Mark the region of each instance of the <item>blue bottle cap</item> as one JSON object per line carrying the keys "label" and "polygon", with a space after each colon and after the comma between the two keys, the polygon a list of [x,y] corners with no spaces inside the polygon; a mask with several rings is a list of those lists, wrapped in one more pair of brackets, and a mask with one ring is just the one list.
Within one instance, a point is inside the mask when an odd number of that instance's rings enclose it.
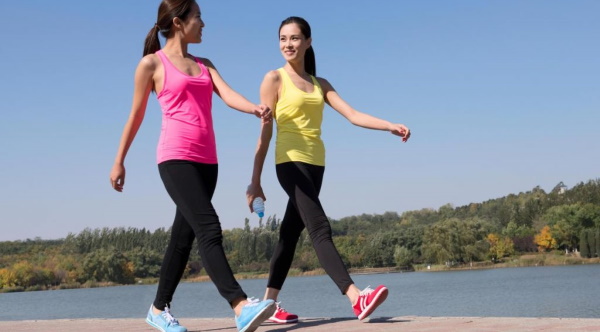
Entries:
{"label": "blue bottle cap", "polygon": [[264,214],[263,212],[259,212],[257,213],[260,218],[263,218]]}

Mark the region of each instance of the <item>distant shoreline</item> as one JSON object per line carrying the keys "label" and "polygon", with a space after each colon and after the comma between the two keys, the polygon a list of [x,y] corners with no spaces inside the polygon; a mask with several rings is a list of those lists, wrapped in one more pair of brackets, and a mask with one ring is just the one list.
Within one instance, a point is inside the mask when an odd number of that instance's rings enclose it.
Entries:
{"label": "distant shoreline", "polygon": [[[395,267],[369,268],[350,268],[348,272],[352,275],[360,275],[390,273],[427,272],[457,271],[523,267],[554,266],[581,265],[600,264],[600,257],[592,258],[582,258],[572,255],[568,255],[552,253],[527,253],[514,258],[505,258],[505,261],[497,263],[489,262],[476,262],[451,266],[440,264],[435,265],[419,264],[412,267],[412,269]],[[234,275],[238,280],[249,279],[264,279],[268,278],[268,273],[259,273],[255,274],[245,273],[239,273]],[[320,268],[315,270],[291,273],[287,276],[294,277],[324,275],[326,274],[324,270]],[[201,282],[210,281],[209,276],[204,275],[186,279],[185,282]]]}
{"label": "distant shoreline", "polygon": [[[553,266],[583,265],[600,264],[600,257],[592,258],[581,258],[572,254],[568,255],[555,253],[529,253],[517,257],[509,258],[505,258],[503,262],[496,263],[488,262],[474,262],[467,264],[461,264],[452,266],[441,264],[433,265],[421,264],[415,265],[410,268],[389,267],[375,268],[350,268],[348,272],[352,275],[362,275],[396,273],[421,272],[433,272],[456,271],[524,267]],[[97,288],[119,286],[128,286],[120,284],[104,282],[66,285],[61,285],[47,288],[43,287],[28,289],[6,289],[0,290],[0,293],[23,292],[49,290],[72,289]],[[293,268],[288,275],[290,277],[300,277],[324,275],[327,273],[322,268],[303,272]],[[268,279],[268,272],[262,273],[236,273],[234,277],[238,280],[253,279]],[[206,274],[182,279],[182,282],[208,282],[211,280]],[[134,285],[147,285],[156,284],[158,280],[157,278],[138,279]]]}

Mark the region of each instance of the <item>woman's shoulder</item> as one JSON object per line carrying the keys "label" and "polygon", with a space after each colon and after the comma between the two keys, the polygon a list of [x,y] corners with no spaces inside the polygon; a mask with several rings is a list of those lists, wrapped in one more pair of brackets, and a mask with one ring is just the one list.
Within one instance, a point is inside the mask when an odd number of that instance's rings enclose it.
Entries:
{"label": "woman's shoulder", "polygon": [[160,64],[161,63],[159,58],[157,54],[151,53],[153,54],[148,54],[142,57],[142,58],[139,62],[138,67],[142,68],[146,70],[153,70],[157,68]]}
{"label": "woman's shoulder", "polygon": [[214,64],[213,63],[210,59],[202,57],[195,56],[191,54],[190,55],[198,61],[199,61],[205,66],[210,68],[214,68]]}
{"label": "woman's shoulder", "polygon": [[327,91],[332,89],[332,85],[329,82],[329,81],[322,77],[320,77],[314,76],[317,81],[321,87],[322,89],[327,90]]}
{"label": "woman's shoulder", "polygon": [[265,82],[276,83],[280,82],[281,78],[281,75],[278,69],[274,69],[276,70],[271,70],[266,73],[264,79]]}
{"label": "woman's shoulder", "polygon": [[265,75],[266,78],[275,79],[280,79],[281,77],[280,68],[278,69],[276,69],[268,71]]}

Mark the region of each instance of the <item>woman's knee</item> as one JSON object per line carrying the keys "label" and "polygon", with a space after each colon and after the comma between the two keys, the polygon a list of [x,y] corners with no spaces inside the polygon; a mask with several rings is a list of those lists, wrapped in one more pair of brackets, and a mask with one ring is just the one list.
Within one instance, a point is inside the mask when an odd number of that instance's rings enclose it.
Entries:
{"label": "woman's knee", "polygon": [[186,253],[190,253],[192,249],[193,245],[193,238],[192,241],[178,241],[174,243],[173,244],[174,248],[179,252]]}
{"label": "woman's knee", "polygon": [[309,235],[313,243],[318,243],[325,240],[332,240],[332,230],[328,220],[327,221],[325,217],[325,221],[321,220],[322,221],[310,223],[307,227]]}
{"label": "woman's knee", "polygon": [[220,223],[217,221],[216,223],[212,223],[209,225],[204,225],[203,227],[199,227],[196,236],[198,240],[200,245],[206,245],[210,246],[215,245],[221,245],[223,240],[222,229]]}
{"label": "woman's knee", "polygon": [[300,220],[299,225],[296,225],[292,226],[291,223],[282,223],[281,227],[280,228],[280,239],[284,239],[290,241],[297,241],[299,238],[304,228],[304,226]]}

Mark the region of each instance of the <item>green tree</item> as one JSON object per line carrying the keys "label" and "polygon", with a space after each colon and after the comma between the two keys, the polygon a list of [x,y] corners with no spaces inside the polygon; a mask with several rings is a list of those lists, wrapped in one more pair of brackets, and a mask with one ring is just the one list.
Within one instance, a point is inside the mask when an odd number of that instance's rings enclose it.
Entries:
{"label": "green tree", "polygon": [[115,249],[101,249],[88,254],[85,258],[83,264],[83,273],[82,277],[84,282],[90,280],[102,282],[115,282],[121,284],[130,284],[134,282],[134,276],[129,262],[124,255]]}
{"label": "green tree", "polygon": [[600,226],[598,226],[595,231],[596,247],[595,253],[596,257],[600,257]]}
{"label": "green tree", "polygon": [[[485,254],[486,247],[485,242],[486,226],[479,221],[473,220],[463,221],[454,218],[426,227],[423,239],[422,252],[424,257],[427,262],[438,263],[454,263],[469,262]],[[478,250],[484,249],[483,253]]]}
{"label": "green tree", "polygon": [[576,213],[576,217],[581,225],[581,226],[585,228],[600,227],[600,205],[589,203],[581,204],[578,209]]}
{"label": "green tree", "polygon": [[596,246],[597,248],[596,239],[596,232],[594,228],[585,229],[587,234],[586,234],[589,251],[589,257],[595,257],[596,255]]}
{"label": "green tree", "polygon": [[507,237],[501,237],[496,234],[489,234],[486,238],[489,244],[489,255],[494,261],[513,254],[514,252],[514,245],[511,239]]}
{"label": "green tree", "polygon": [[389,248],[394,248],[396,244],[396,240],[392,233],[380,231],[367,237],[366,245],[362,248],[364,261],[363,262],[363,266],[374,267],[380,267],[393,266],[395,265],[394,258],[394,252]]}
{"label": "green tree", "polygon": [[408,269],[412,269],[413,259],[414,261],[415,256],[413,252],[405,247],[403,247],[398,245],[395,247],[394,254],[394,259],[397,267]]}
{"label": "green tree", "polygon": [[588,235],[589,231],[585,229],[581,231],[579,247],[581,257],[584,258],[589,258],[590,256],[590,248],[588,242]]}
{"label": "green tree", "polygon": [[535,232],[533,228],[527,225],[518,225],[516,222],[512,221],[507,224],[505,230],[504,228],[501,234],[508,238],[512,241],[514,250],[522,252],[535,251],[536,247],[534,243],[534,236]]}
{"label": "green tree", "polygon": [[579,211],[580,207],[578,204],[573,204],[569,205],[561,205],[550,208],[543,217],[546,221],[552,232],[552,236],[556,241],[558,247],[571,250],[576,246],[579,241],[578,237],[583,227],[577,215]]}
{"label": "green tree", "polygon": [[127,258],[131,265],[132,271],[134,276],[140,278],[159,277],[162,262],[163,258],[163,255],[155,251],[146,250],[141,248],[136,248],[126,253]]}

